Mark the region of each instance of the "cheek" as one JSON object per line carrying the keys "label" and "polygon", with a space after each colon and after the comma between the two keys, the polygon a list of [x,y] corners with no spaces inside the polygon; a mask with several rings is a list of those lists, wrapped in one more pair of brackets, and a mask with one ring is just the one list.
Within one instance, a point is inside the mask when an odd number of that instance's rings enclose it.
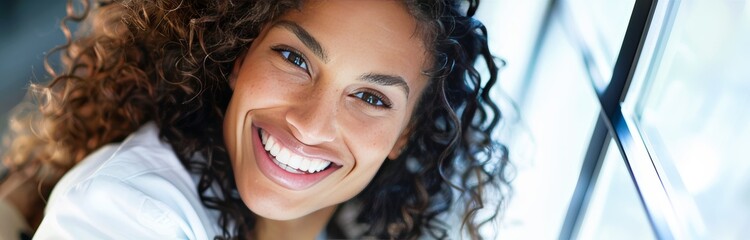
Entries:
{"label": "cheek", "polygon": [[366,185],[375,174],[386,159],[393,147],[400,132],[400,128],[398,124],[379,123],[373,124],[362,124],[358,127],[359,131],[354,132],[349,139],[349,146],[353,146],[351,150],[356,163],[354,171],[357,171],[360,176],[367,176],[367,182],[363,183]]}
{"label": "cheek", "polygon": [[368,156],[381,156],[384,158],[393,146],[396,138],[396,134],[388,131],[390,129],[384,129],[381,127],[365,126],[361,129],[367,129],[367,131],[364,131],[356,135],[357,137],[356,141],[358,142],[361,149],[359,151],[364,153],[359,155]]}
{"label": "cheek", "polygon": [[347,108],[349,113],[348,117],[344,119],[340,119],[340,127],[347,130],[345,139],[348,147],[356,161],[355,171],[360,171],[360,173],[369,176],[373,176],[392,150],[407,123],[408,112],[392,112],[380,117],[367,116],[360,111],[353,109],[359,105],[353,104],[347,104]]}
{"label": "cheek", "polygon": [[256,71],[249,71],[245,74],[238,77],[237,84],[235,89],[233,98],[238,98],[237,101],[242,105],[253,108],[257,105],[265,105],[266,102],[271,102],[280,100],[289,94],[289,88],[283,85],[283,81],[278,80],[283,78],[282,74],[268,70],[264,71],[260,68]]}
{"label": "cheek", "polygon": [[[280,74],[270,71],[268,67],[245,66],[239,73],[233,91],[231,100],[227,108],[224,121],[224,137],[227,149],[230,153],[230,157],[233,161],[241,156],[236,156],[237,144],[241,144],[241,140],[238,139],[248,112],[256,109],[260,109],[275,105],[286,100],[284,100],[289,93],[288,88],[279,85],[279,81],[275,80],[281,77]],[[249,63],[246,59],[246,64]]]}
{"label": "cheek", "polygon": [[[228,107],[226,117],[240,121],[251,111],[279,106],[289,103],[295,95],[292,89],[294,88],[280,80],[283,76],[277,72],[260,70],[264,68],[257,68],[257,71],[248,71],[238,77],[236,86],[234,89],[232,98]],[[239,126],[236,124],[232,126],[224,126],[234,128]],[[236,123],[241,125],[241,122]]]}

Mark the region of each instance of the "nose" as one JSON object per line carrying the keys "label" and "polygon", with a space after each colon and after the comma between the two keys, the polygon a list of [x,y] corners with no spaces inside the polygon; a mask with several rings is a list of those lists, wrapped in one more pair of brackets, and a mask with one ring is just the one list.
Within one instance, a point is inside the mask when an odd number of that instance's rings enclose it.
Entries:
{"label": "nose", "polygon": [[303,93],[295,105],[287,112],[285,117],[287,122],[290,126],[292,133],[298,140],[307,145],[315,145],[333,141],[337,134],[336,119],[338,108],[338,95],[335,91],[325,90],[319,87],[313,89],[308,93]]}

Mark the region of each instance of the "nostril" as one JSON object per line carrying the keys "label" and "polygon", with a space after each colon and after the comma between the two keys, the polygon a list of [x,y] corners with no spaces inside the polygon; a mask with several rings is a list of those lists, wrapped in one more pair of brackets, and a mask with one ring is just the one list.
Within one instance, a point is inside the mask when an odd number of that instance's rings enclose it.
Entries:
{"label": "nostril", "polygon": [[292,134],[296,139],[304,144],[309,145],[315,145],[327,142],[330,142],[334,140],[336,135],[335,131],[331,128],[324,128],[320,126],[312,126],[309,124],[303,125],[303,126],[291,124]]}
{"label": "nostril", "polygon": [[317,111],[309,109],[308,111],[293,112],[289,112],[286,116],[287,123],[289,124],[293,136],[306,145],[314,145],[333,141],[337,134],[335,115],[334,113],[325,113],[322,111]]}

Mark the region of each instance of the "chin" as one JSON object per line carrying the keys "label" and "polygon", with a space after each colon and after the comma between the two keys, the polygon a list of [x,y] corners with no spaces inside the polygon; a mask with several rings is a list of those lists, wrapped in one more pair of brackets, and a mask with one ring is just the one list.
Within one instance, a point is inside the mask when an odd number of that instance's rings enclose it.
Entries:
{"label": "chin", "polygon": [[280,221],[294,220],[308,215],[318,210],[320,210],[304,206],[299,206],[298,203],[306,203],[303,201],[295,201],[285,197],[277,195],[275,196],[269,196],[274,193],[263,194],[258,193],[251,193],[247,194],[243,194],[243,201],[250,210],[256,215],[263,218]]}

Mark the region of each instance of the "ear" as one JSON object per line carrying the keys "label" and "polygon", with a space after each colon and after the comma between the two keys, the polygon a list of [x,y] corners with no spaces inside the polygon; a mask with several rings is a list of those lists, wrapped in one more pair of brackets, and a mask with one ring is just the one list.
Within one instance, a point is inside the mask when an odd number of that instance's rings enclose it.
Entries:
{"label": "ear", "polygon": [[405,128],[404,130],[399,137],[387,157],[391,160],[395,160],[398,158],[405,148],[408,142],[411,135],[412,129],[411,125],[410,127]]}
{"label": "ear", "polygon": [[239,54],[234,62],[233,66],[232,71],[229,76],[229,84],[231,89],[234,90],[238,76],[247,53],[248,53],[248,49],[245,49]]}

